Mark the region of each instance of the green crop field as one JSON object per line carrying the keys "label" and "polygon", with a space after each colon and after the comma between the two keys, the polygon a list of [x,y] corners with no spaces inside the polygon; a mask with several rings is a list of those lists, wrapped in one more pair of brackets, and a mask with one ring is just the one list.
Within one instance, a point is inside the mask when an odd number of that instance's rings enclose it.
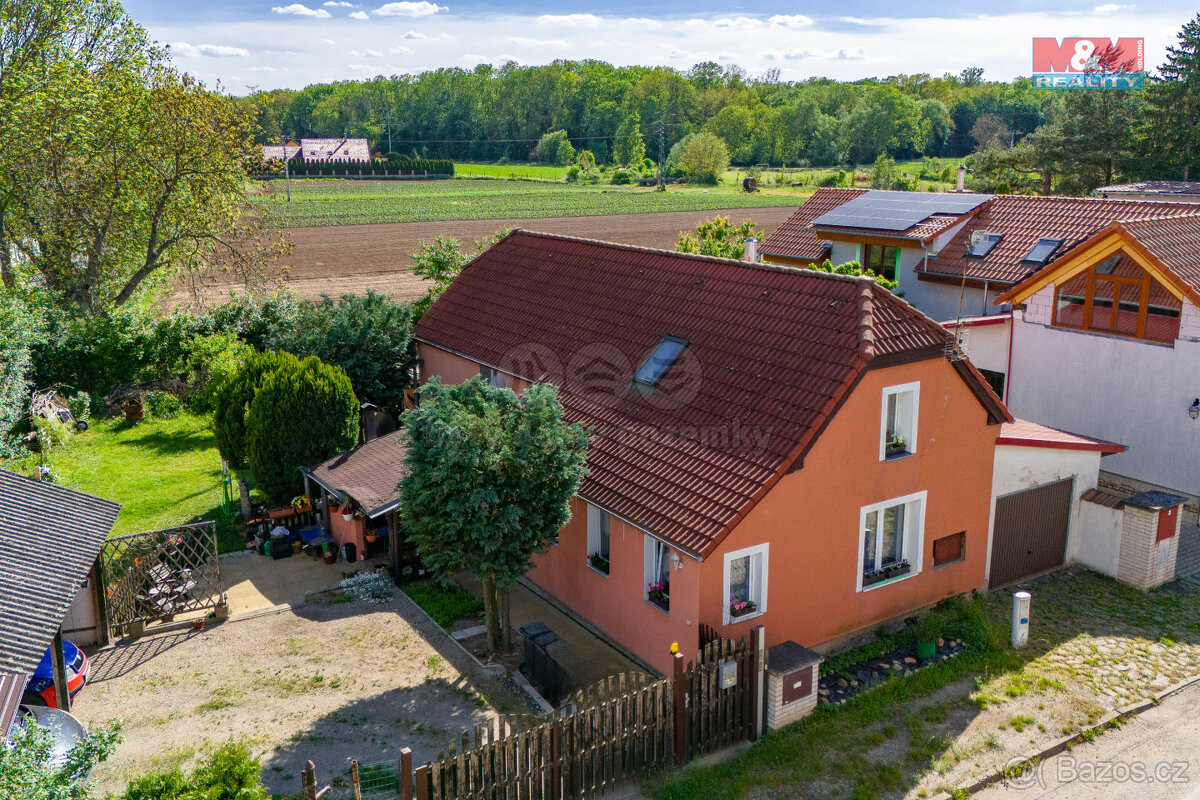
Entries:
{"label": "green crop field", "polygon": [[270,202],[277,207],[286,226],[291,227],[454,220],[563,217],[799,205],[812,187],[746,194],[732,186],[675,188],[662,194],[649,188],[578,185],[504,180],[459,180],[423,182],[319,180],[292,180],[292,202],[283,201],[283,185],[277,181],[268,185],[266,191],[255,196],[256,203]]}

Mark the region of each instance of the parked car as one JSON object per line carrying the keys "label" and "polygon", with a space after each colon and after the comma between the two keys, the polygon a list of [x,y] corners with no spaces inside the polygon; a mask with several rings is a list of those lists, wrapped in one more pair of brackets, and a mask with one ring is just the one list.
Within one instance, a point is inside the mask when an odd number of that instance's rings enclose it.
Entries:
{"label": "parked car", "polygon": [[[42,706],[57,708],[51,648],[47,650],[36,668],[26,687],[22,702],[25,706]],[[70,642],[64,640],[63,645],[66,668],[67,684],[69,696],[73,699],[87,682],[89,666],[89,662],[83,651]]]}
{"label": "parked car", "polygon": [[[53,738],[53,745],[47,765],[55,769],[64,765],[71,750],[75,745],[87,738],[88,732],[81,722],[69,713],[55,708],[21,705],[18,709],[18,714],[8,733],[10,743],[21,728],[30,721],[36,722],[37,725],[50,731]],[[83,777],[86,782],[89,775]]]}

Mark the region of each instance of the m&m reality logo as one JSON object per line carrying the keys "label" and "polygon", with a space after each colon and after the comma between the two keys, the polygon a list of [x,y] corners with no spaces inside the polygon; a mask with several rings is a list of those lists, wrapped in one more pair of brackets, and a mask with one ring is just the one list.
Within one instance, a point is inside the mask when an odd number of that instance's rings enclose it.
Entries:
{"label": "m&m reality logo", "polygon": [[1144,85],[1144,38],[1118,38],[1115,42],[1109,38],[1093,37],[1070,37],[1060,40],[1053,38],[1033,38],[1033,88],[1038,89],[1142,89]]}

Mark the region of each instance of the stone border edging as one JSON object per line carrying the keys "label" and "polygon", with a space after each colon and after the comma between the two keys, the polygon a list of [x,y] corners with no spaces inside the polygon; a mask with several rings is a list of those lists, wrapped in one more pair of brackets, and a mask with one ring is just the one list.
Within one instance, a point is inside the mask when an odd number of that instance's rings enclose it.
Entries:
{"label": "stone border edging", "polygon": [[[1010,764],[1014,763],[1027,768],[1034,767],[1046,758],[1054,756],[1083,741],[1088,734],[1101,733],[1160,704],[1163,700],[1193,685],[1200,684],[1200,674],[1178,682],[1159,693],[1147,699],[1135,702],[1118,709],[1099,722],[1072,735],[1060,738],[1041,750],[1027,753],[1010,760]],[[965,791],[967,795],[973,795],[985,788],[1007,780],[1008,767],[994,772],[965,787],[960,787],[959,791]],[[931,800],[953,800],[952,795],[944,791],[931,796]]]}

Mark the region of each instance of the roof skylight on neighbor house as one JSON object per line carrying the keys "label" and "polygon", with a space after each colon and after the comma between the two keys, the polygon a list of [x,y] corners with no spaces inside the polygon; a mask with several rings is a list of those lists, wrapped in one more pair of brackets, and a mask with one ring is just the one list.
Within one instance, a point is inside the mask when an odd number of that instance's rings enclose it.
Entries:
{"label": "roof skylight on neighbor house", "polygon": [[988,255],[991,251],[1003,238],[1003,234],[990,232],[979,232],[978,237],[972,236],[973,241],[968,251],[968,256],[982,258]]}
{"label": "roof skylight on neighbor house", "polygon": [[1050,258],[1061,244],[1063,240],[1052,238],[1040,238],[1037,243],[1033,246],[1023,259],[1024,262],[1044,265]]}
{"label": "roof skylight on neighbor house", "polygon": [[635,384],[648,389],[654,388],[688,344],[686,340],[672,336],[664,336],[652,352],[639,367],[632,378]]}

